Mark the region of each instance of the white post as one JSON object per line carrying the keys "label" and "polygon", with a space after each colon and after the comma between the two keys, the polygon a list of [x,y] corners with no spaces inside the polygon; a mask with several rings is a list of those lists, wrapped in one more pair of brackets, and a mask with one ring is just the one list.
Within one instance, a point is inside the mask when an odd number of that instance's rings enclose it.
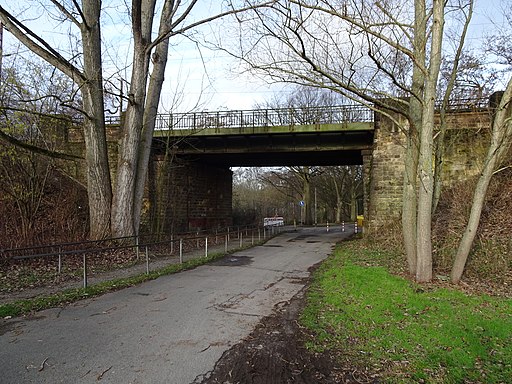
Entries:
{"label": "white post", "polygon": [[179,247],[179,256],[180,264],[183,263],[183,240],[184,239],[180,238]]}
{"label": "white post", "polygon": [[208,237],[206,237],[205,240],[205,258],[209,257],[208,256]]}

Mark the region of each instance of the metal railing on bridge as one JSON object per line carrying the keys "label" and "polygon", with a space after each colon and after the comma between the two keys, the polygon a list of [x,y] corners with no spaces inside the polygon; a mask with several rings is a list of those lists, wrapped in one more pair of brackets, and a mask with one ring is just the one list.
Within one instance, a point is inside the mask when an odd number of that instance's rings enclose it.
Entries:
{"label": "metal railing on bridge", "polygon": [[[374,122],[374,110],[362,104],[345,104],[347,105],[312,107],[243,110],[230,110],[210,112],[206,111],[198,112],[158,114],[155,123],[155,130],[198,130],[210,128],[247,128],[322,124],[365,123]],[[448,111],[466,111],[483,110],[489,108],[489,98],[476,98],[474,99],[466,99],[456,100],[448,104]],[[120,116],[106,116],[106,123],[114,125],[120,124]],[[440,105],[435,105],[438,110]]]}
{"label": "metal railing on bridge", "polygon": [[286,126],[300,125],[329,124],[360,122],[373,122],[373,110],[361,105],[343,105],[341,106],[298,108],[292,108],[249,110],[206,112],[163,114],[158,115],[155,127],[158,130],[181,129],[190,129],[195,130],[209,128],[232,128]]}
{"label": "metal railing on bridge", "polygon": [[[361,122],[373,122],[374,112],[368,107],[361,105],[342,105],[340,106],[317,107],[268,109],[201,112],[158,114],[156,119],[155,130],[199,130],[209,128],[244,128],[303,125],[348,123]],[[106,124],[119,124],[119,116],[110,116]]]}

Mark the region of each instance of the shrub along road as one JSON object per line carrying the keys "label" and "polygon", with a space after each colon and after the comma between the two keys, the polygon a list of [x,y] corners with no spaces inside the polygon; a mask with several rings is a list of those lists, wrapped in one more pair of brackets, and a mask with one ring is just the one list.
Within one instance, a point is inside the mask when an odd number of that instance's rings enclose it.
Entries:
{"label": "shrub along road", "polygon": [[0,369],[2,383],[54,383],[65,382],[96,383],[101,380],[110,383],[189,383],[211,370],[223,353],[248,335],[263,317],[271,314],[277,304],[287,303],[302,289],[309,274],[308,269],[328,256],[332,251],[334,244],[348,234],[337,231],[326,232],[324,227],[285,233],[269,241],[265,245],[242,251],[210,264],[185,272],[160,278],[129,288],[77,303],[67,307],[42,311],[30,318],[3,319],[0,328]]}

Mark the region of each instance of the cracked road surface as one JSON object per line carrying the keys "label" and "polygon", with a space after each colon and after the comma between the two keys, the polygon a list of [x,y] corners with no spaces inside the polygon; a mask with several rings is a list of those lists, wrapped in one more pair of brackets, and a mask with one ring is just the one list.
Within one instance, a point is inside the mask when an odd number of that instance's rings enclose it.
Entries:
{"label": "cracked road surface", "polygon": [[223,352],[246,337],[263,317],[271,314],[275,306],[287,302],[303,288],[310,267],[327,257],[336,242],[345,235],[338,231],[326,232],[323,227],[282,234],[263,245],[239,252],[216,262],[177,274],[163,277],[137,286],[76,303],[67,307],[41,311],[32,318],[19,318],[0,321],[0,383],[190,383],[210,371]]}

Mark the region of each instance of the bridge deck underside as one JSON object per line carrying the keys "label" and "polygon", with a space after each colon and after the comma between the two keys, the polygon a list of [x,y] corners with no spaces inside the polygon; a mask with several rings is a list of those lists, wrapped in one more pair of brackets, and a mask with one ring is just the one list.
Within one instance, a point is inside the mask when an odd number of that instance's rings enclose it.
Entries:
{"label": "bridge deck underside", "polygon": [[[353,131],[323,132],[303,132],[260,134],[207,135],[184,137],[172,137],[170,144],[178,157],[223,166],[277,166],[300,165],[347,165],[362,164],[362,151],[371,149],[373,144],[373,130],[368,130]],[[165,150],[165,140],[161,138],[154,138],[154,148],[157,154]]]}

